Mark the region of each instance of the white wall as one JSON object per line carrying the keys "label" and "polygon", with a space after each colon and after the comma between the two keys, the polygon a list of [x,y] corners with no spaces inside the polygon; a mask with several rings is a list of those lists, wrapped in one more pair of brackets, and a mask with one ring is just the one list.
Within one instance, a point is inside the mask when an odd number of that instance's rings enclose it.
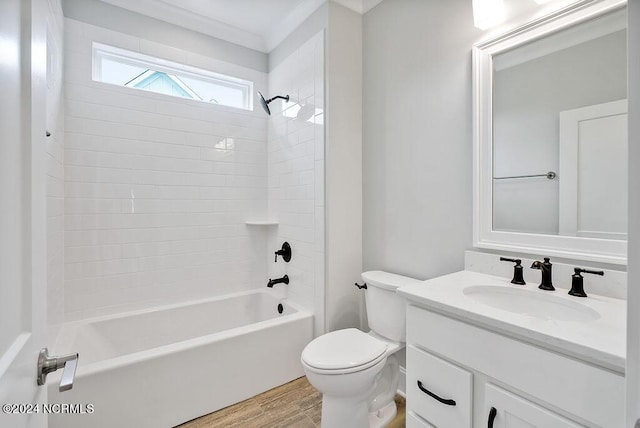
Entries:
{"label": "white wall", "polygon": [[361,280],[362,266],[362,224],[363,216],[362,193],[362,160],[363,140],[362,136],[363,78],[363,16],[333,2],[329,2],[326,54],[326,104],[325,203],[326,239],[325,243],[326,259],[325,288],[326,298],[326,331],[349,327],[357,327],[363,324],[363,295],[353,284]]}
{"label": "white wall", "polygon": [[256,90],[266,92],[267,78],[266,73],[66,18],[65,23],[65,282],[64,306],[67,320],[261,287],[266,279],[265,235],[244,225],[246,219],[264,216],[266,211],[267,177],[266,142],[267,120],[262,110],[245,111],[91,81],[91,42],[95,41],[254,81]]}
{"label": "white wall", "polygon": [[324,2],[301,24],[294,30],[278,45],[269,52],[268,57],[269,71],[273,70],[284,60],[290,56],[293,52],[299,48],[318,33],[325,30],[328,25],[328,3]]}
{"label": "white wall", "polygon": [[52,134],[46,140],[46,187],[47,201],[46,205],[47,215],[47,320],[49,325],[56,325],[63,321],[64,317],[64,167],[63,162],[64,140],[64,103],[62,91],[64,19],[59,0],[48,0],[47,27],[47,77],[46,110],[46,129]]}
{"label": "white wall", "polygon": [[508,68],[497,70],[494,74],[494,176],[499,177],[538,174],[554,171],[558,174],[558,179],[537,178],[494,181],[494,229],[550,234],[557,234],[559,225],[559,203],[558,188],[563,172],[559,168],[559,112],[626,98],[626,31],[623,30],[533,59]]}
{"label": "white wall", "polygon": [[[321,31],[280,61],[269,73],[269,97],[289,95],[291,99],[286,103],[281,100],[272,101],[268,136],[269,218],[279,219],[279,225],[270,236],[267,252],[268,273],[272,279],[287,274],[291,280],[288,286],[276,286],[283,294],[315,313],[315,327],[316,335],[324,331],[324,79],[324,31]],[[291,244],[293,256],[288,264],[280,258],[276,264],[272,254],[286,241]]]}
{"label": "white wall", "polygon": [[422,279],[464,269],[464,250],[471,246],[472,224],[471,48],[481,33],[474,28],[471,1],[465,0],[438,1],[430,0],[385,0],[364,16],[364,72],[363,174],[364,178],[363,203],[363,237],[364,269],[381,269]]}
{"label": "white wall", "polygon": [[627,330],[627,363],[626,368],[627,390],[627,427],[633,427],[640,416],[640,288],[634,279],[640,277],[640,191],[640,167],[640,102],[640,0],[629,0],[628,5],[628,89],[629,111],[629,215],[628,255],[628,275],[630,282],[628,289]]}

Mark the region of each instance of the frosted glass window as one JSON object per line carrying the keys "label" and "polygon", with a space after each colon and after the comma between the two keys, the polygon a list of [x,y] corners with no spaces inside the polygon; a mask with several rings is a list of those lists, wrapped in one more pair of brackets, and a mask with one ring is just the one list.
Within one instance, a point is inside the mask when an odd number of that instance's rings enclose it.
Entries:
{"label": "frosted glass window", "polygon": [[97,43],[93,43],[93,80],[106,83],[211,103],[247,110],[253,110],[253,82],[226,75],[173,62]]}

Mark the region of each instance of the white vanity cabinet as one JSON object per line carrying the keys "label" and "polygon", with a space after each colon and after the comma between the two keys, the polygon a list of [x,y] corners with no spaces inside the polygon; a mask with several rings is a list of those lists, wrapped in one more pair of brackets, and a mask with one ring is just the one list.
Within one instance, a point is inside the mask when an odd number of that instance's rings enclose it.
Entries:
{"label": "white vanity cabinet", "polygon": [[[495,332],[476,323],[472,324],[410,304],[407,313],[407,427],[461,428],[474,427],[516,428],[531,427],[550,428],[581,427],[607,427],[615,428],[624,426],[624,376],[611,370],[596,366]],[[496,409],[492,426],[489,421],[492,407]]]}

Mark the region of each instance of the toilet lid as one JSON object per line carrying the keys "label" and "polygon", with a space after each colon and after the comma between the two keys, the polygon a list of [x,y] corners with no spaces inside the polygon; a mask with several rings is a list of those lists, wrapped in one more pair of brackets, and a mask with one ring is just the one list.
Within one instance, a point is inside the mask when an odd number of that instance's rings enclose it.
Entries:
{"label": "toilet lid", "polygon": [[352,368],[364,365],[379,358],[387,350],[387,345],[383,342],[359,330],[353,328],[349,328],[328,333],[317,338],[310,342],[305,348],[302,353],[302,360],[309,366],[324,370],[335,370]]}

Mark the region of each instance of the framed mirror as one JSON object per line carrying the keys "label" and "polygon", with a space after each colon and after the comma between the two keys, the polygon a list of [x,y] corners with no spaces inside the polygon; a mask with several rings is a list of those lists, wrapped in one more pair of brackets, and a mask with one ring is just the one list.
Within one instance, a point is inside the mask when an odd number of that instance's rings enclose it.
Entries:
{"label": "framed mirror", "polygon": [[577,1],[558,11],[473,47],[474,137],[474,247],[488,248],[626,265],[628,170],[627,109],[626,1],[619,0]]}

